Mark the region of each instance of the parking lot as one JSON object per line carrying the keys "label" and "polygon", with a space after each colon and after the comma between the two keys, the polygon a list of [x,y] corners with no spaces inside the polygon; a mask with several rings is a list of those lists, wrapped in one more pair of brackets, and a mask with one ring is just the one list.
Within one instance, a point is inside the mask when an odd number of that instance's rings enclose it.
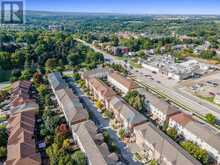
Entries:
{"label": "parking lot", "polygon": [[185,89],[186,91],[191,93],[191,94],[203,97],[214,97],[215,95],[216,94],[220,92],[220,72],[217,72],[217,73],[206,76],[199,79],[192,80],[188,80],[181,84]]}
{"label": "parking lot", "polygon": [[138,70],[135,71],[139,73],[137,74],[142,74],[144,77],[157,83],[171,88],[177,85],[178,81],[171,78],[168,78],[167,76],[160,73],[156,73],[151,71],[144,68],[142,68]]}

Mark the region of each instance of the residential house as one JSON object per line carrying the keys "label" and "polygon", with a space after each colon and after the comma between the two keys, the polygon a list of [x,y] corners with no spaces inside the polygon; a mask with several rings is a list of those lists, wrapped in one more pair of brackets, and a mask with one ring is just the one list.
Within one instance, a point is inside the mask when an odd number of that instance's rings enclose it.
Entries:
{"label": "residential house", "polygon": [[53,72],[55,73],[48,74],[48,80],[53,91],[54,94],[55,92],[55,91],[60,89],[67,88],[68,86],[65,81],[62,77],[61,73],[59,72]]}
{"label": "residential house", "polygon": [[86,82],[86,84],[88,83],[88,79],[95,78],[103,78],[108,76],[112,71],[112,69],[106,68],[97,68],[99,69],[94,69],[83,73],[82,76],[82,80],[83,78]]}
{"label": "residential house", "polygon": [[13,82],[11,92],[10,111],[11,114],[14,114],[27,111],[33,111],[36,113],[37,113],[39,108],[38,103],[37,105],[35,101],[32,97],[31,91],[32,83],[29,81],[18,81],[14,83]]}
{"label": "residential house", "polygon": [[115,165],[118,160],[118,156],[114,153],[110,153],[108,149],[108,146],[104,142],[104,138],[102,134],[98,134],[97,132],[97,128],[93,122],[89,120],[84,122],[83,122],[72,126],[72,131],[74,139],[77,143],[82,151],[84,152],[88,159],[88,164],[91,165]]}
{"label": "residential house", "polygon": [[93,94],[95,98],[96,99],[97,99],[102,102],[104,106],[108,109],[109,105],[109,103],[112,97],[117,95],[116,94],[110,87],[109,87],[103,82],[95,78],[90,78],[88,82],[88,86],[90,90]]}
{"label": "residential house", "polygon": [[121,75],[117,72],[114,72],[108,75],[108,81],[123,92],[123,93],[127,94],[126,93],[133,90],[137,88],[138,86],[133,80],[129,79],[126,78]]}
{"label": "residential house", "polygon": [[48,75],[48,79],[54,92],[56,99],[59,105],[61,110],[62,110],[69,125],[71,125],[88,120],[89,116],[88,117],[88,112],[84,109],[78,97],[74,95],[72,89],[68,88],[68,87],[65,81],[62,77],[60,73],[56,72],[57,73],[52,73]]}
{"label": "residential house", "polygon": [[89,116],[87,111],[85,110],[80,102],[79,98],[73,94],[73,93],[72,89],[68,88],[63,88],[65,89],[60,89],[55,92],[56,97],[58,98],[57,101],[61,109],[62,110],[69,125],[73,125],[84,121],[88,120]]}
{"label": "residential house", "polygon": [[[54,75],[52,76],[53,78],[50,81],[52,88],[54,88],[54,93],[57,99],[57,101],[60,107],[63,112],[68,123],[72,130],[73,137],[75,141],[79,146],[81,150],[85,153],[88,159],[88,164],[93,165],[115,165],[118,160],[118,158],[117,154],[109,152],[108,147],[106,143],[104,143],[104,138],[102,134],[98,134],[97,132],[97,128],[93,122],[89,120],[89,116],[87,111],[85,110],[80,102],[79,97],[75,96],[71,88],[66,87],[65,82],[63,82],[63,80],[60,76],[60,74],[55,74],[57,75],[55,79],[56,79],[55,83],[51,81],[53,79],[54,79]],[[100,94],[104,94],[103,98],[107,99],[108,97],[107,93],[102,93],[102,90]]]}
{"label": "residential house", "polygon": [[150,122],[138,126],[134,128],[134,132],[136,136],[136,143],[140,148],[143,151],[147,154],[148,159],[153,159],[157,160],[159,164],[168,165],[201,165],[201,163],[195,159],[182,148],[171,139],[164,133],[157,128],[151,123]]}
{"label": "residential house", "polygon": [[146,122],[147,122],[147,119],[139,112],[132,107],[120,97],[118,96],[114,96],[110,101],[109,105],[109,109],[114,113],[116,119],[121,122],[124,128],[128,130],[131,129],[132,129],[137,126]]}
{"label": "residential house", "polygon": [[25,165],[29,164],[34,165],[41,165],[41,158],[40,153],[36,153],[35,141],[34,137],[35,117],[35,112],[33,111],[25,111],[27,112],[16,113],[18,114],[11,115],[8,121],[8,129],[9,133],[7,149],[7,159],[5,163],[7,165]]}
{"label": "residential house", "polygon": [[116,56],[120,56],[126,54],[128,54],[129,50],[129,48],[125,47],[114,47],[113,50],[113,55]]}
{"label": "residential house", "polygon": [[209,154],[219,163],[220,163],[220,132],[215,130],[204,123],[202,123],[192,118],[193,117],[189,115],[184,113],[180,113],[170,117],[169,126],[175,128],[179,132],[177,133],[182,134],[185,138],[186,139],[191,141],[197,144],[202,148],[208,151]]}
{"label": "residential house", "polygon": [[27,111],[35,111],[33,112],[38,113],[39,109],[39,105],[34,101],[30,101],[26,102],[22,103],[24,104],[18,105],[10,109],[12,114],[14,114]]}
{"label": "residential house", "polygon": [[191,41],[195,39],[195,37],[191,37],[186,35],[183,35],[178,37],[181,41],[185,42],[186,41]]}
{"label": "residential house", "polygon": [[25,92],[28,93],[32,85],[33,84],[29,81],[17,81],[13,83],[12,86],[12,93],[19,93],[19,91],[23,90],[27,91]]}
{"label": "residential house", "polygon": [[163,125],[165,121],[169,121],[169,118],[173,115],[180,113],[180,111],[175,107],[171,105],[167,102],[150,93],[144,89],[142,88],[137,89],[137,90],[140,94],[145,96],[145,106],[147,110],[152,117],[158,124],[162,126]]}
{"label": "residential house", "polygon": [[24,103],[32,101],[31,98],[31,89],[32,83],[29,81],[17,81],[12,84],[11,93],[11,95],[10,100],[11,98],[10,105],[12,108],[17,106],[20,105],[24,104]]}

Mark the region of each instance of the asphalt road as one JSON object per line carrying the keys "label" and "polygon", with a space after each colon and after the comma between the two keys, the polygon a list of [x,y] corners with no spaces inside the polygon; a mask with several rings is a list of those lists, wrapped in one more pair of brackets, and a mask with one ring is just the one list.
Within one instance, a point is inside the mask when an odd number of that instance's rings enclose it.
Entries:
{"label": "asphalt road", "polygon": [[193,98],[187,95],[183,95],[176,92],[175,91],[161,85],[157,83],[151,81],[143,77],[143,75],[139,75],[136,73],[134,78],[139,82],[145,85],[150,88],[158,90],[158,92],[165,94],[166,96],[170,98],[170,100],[174,102],[182,105],[185,106],[187,110],[192,111],[192,113],[195,113],[204,116],[208,113],[212,113],[214,115],[219,119],[220,119],[220,110],[214,107],[210,107],[209,104],[205,104],[199,101],[200,102],[195,101],[195,98]]}
{"label": "asphalt road", "polygon": [[[180,92],[174,89],[171,89],[155,82],[147,78],[141,73],[140,69],[129,69],[129,71],[137,82],[141,83],[143,85],[156,91],[161,94],[166,96],[172,101],[178,105],[182,105],[181,107],[196,114],[204,116],[209,113],[213,114],[214,115],[220,120],[220,108],[219,108],[208,103],[200,99],[193,96],[187,95]],[[108,61],[116,63],[123,65],[127,65],[124,61],[120,60],[109,54],[103,51],[96,48],[90,44],[78,39],[76,40],[87,46],[88,46],[96,51],[101,53],[104,55],[105,59],[108,59]]]}

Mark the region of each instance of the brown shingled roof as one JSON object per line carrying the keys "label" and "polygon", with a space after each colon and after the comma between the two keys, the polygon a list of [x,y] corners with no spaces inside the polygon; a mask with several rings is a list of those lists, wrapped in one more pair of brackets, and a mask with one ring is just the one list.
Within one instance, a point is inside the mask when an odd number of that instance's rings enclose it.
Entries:
{"label": "brown shingled roof", "polygon": [[13,83],[12,86],[12,91],[18,88],[29,89],[30,88],[32,83],[29,81],[17,81]]}
{"label": "brown shingled roof", "polygon": [[129,79],[126,78],[121,75],[117,72],[113,72],[113,73],[109,75],[109,76],[124,86],[128,89],[131,90],[137,88],[138,86],[133,80]]}
{"label": "brown shingled roof", "polygon": [[15,107],[19,105],[21,105],[25,103],[30,102],[30,96],[29,94],[31,86],[32,83],[29,81],[18,81],[12,84],[11,97],[11,106]]}
{"label": "brown shingled roof", "polygon": [[97,91],[101,93],[101,94],[105,99],[109,100],[114,96],[117,94],[109,87],[105,84],[99,80],[95,78],[93,78],[89,80],[92,85]]}
{"label": "brown shingled roof", "polygon": [[19,105],[21,105],[25,103],[27,103],[32,101],[34,101],[28,98],[22,97],[18,97],[14,99],[11,101],[11,106],[15,107]]}
{"label": "brown shingled roof", "polygon": [[7,158],[6,165],[26,165],[30,164],[35,165],[40,165],[41,161],[40,154],[36,153],[35,145],[35,141],[33,137],[34,133],[35,117],[35,113],[32,111],[25,111],[27,112],[23,112],[15,114],[10,116],[8,124],[9,135],[7,149]]}
{"label": "brown shingled roof", "polygon": [[185,113],[178,113],[178,114],[171,116],[170,119],[175,121],[181,125],[184,126],[190,122],[194,121],[194,119],[192,118],[193,117]]}

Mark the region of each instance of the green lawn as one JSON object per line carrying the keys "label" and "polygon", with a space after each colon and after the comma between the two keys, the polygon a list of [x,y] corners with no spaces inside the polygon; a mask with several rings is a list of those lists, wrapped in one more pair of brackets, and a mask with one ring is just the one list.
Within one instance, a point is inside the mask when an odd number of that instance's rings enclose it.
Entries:
{"label": "green lawn", "polygon": [[129,63],[132,67],[136,68],[140,68],[139,69],[143,67],[141,65],[134,62],[135,61],[130,60]]}
{"label": "green lawn", "polygon": [[11,71],[9,70],[10,71],[1,70],[0,68],[0,82],[9,81],[11,77]]}
{"label": "green lawn", "polygon": [[130,59],[126,56],[115,56],[115,58],[119,60],[124,60],[122,61],[127,60]]}
{"label": "green lawn", "polygon": [[199,96],[200,98],[205,100],[211,103],[214,103],[214,97],[209,97]]}
{"label": "green lawn", "polygon": [[211,103],[216,105],[220,107],[220,105],[215,103],[214,101],[214,97],[206,97],[198,95],[195,95],[198,97]]}
{"label": "green lawn", "polygon": [[5,115],[1,115],[0,118],[0,122],[6,121],[7,119],[7,117]]}
{"label": "green lawn", "polygon": [[[208,97],[199,95],[195,95],[198,97],[211,103],[215,104],[214,101],[214,97]],[[216,103],[216,105],[217,105],[217,104]]]}

